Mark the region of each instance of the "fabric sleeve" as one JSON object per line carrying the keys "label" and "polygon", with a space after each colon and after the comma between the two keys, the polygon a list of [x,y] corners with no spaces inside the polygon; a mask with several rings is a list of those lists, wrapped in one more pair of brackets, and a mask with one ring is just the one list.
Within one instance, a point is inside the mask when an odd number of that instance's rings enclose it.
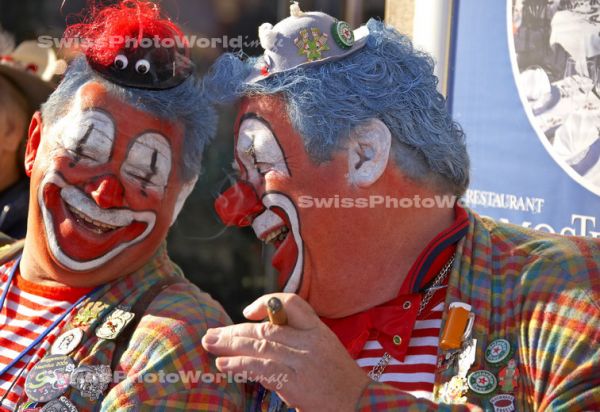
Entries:
{"label": "fabric sleeve", "polygon": [[473,411],[483,411],[480,407],[471,404],[459,405],[453,405],[437,404],[425,399],[419,399],[398,389],[386,384],[377,382],[371,382],[366,387],[358,401],[356,411],[361,412],[398,411],[400,410],[409,412],[450,411],[454,412]]}
{"label": "fabric sleeve", "polygon": [[214,358],[202,349],[201,340],[208,328],[226,325],[231,322],[218,303],[189,283],[174,284],[161,293],[152,303],[141,320],[133,335],[117,369],[114,373],[119,379],[118,383],[109,390],[101,405],[100,411],[146,410],[151,411],[187,411],[191,410],[212,411],[238,411],[243,409],[242,388],[234,379],[219,372],[215,366]]}
{"label": "fabric sleeve", "polygon": [[600,410],[600,280],[599,259],[600,253],[598,245],[587,240],[571,239],[571,246],[565,250],[549,249],[549,256],[529,268],[522,280],[524,291],[521,330],[521,354],[532,409],[538,411],[563,411]]}

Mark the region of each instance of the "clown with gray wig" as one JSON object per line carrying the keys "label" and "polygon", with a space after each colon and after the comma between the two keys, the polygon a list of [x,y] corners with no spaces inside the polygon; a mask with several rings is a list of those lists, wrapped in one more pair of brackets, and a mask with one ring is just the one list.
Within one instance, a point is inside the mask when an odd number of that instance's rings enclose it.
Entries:
{"label": "clown with gray wig", "polygon": [[91,14],[80,23],[68,27],[65,38],[84,40],[84,54],[73,61],[60,85],[31,120],[25,158],[25,171],[31,181],[28,229],[24,241],[13,242],[3,237],[0,258],[0,307],[3,321],[0,330],[0,409],[58,411],[95,410],[207,410],[234,411],[242,409],[241,387],[225,380],[184,380],[185,374],[218,374],[214,361],[202,347],[200,339],[208,328],[231,323],[221,306],[187,280],[166,252],[165,237],[197,180],[203,148],[215,132],[216,116],[196,79],[182,31],[151,2],[142,0],[123,0],[103,8],[92,7]]}
{"label": "clown with gray wig", "polygon": [[[223,372],[245,372],[261,383],[250,391],[252,410],[277,411],[292,407],[302,411],[459,410],[575,410],[600,408],[597,371],[600,367],[598,290],[591,287],[599,278],[600,247],[596,241],[547,235],[481,218],[458,201],[469,183],[469,163],[463,131],[449,116],[444,98],[437,90],[431,57],[414,49],[410,40],[382,22],[372,20],[354,31],[345,23],[321,12],[303,12],[293,3],[290,16],[274,26],[265,23],[258,29],[264,55],[243,61],[234,55],[224,55],[204,83],[215,100],[225,103],[236,100],[240,110],[234,126],[234,158],[239,180],[216,200],[215,208],[226,226],[251,226],[259,240],[274,247],[271,264],[278,270],[281,292],[263,296],[244,310],[245,317],[256,322],[270,316],[270,322],[249,323],[208,330],[202,345],[217,357],[217,367]],[[287,316],[274,318],[273,310],[284,311]]]}

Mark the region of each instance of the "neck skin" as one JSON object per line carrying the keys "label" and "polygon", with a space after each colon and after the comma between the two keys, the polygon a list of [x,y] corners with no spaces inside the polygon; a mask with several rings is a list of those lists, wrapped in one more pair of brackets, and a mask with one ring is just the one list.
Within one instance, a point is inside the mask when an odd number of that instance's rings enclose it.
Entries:
{"label": "neck skin", "polygon": [[32,259],[29,251],[32,249],[27,247],[27,237],[26,239],[20,266],[20,273],[23,278],[30,282],[46,286],[57,287],[63,287],[68,285],[58,282],[47,275],[40,265],[37,264],[35,259]]}
{"label": "neck skin", "polygon": [[17,164],[16,153],[12,151],[0,150],[0,163],[2,166],[2,171],[0,174],[0,192],[3,192],[18,181],[20,177],[19,165]]}
{"label": "neck skin", "polygon": [[[346,254],[346,262],[340,263],[340,269],[343,273],[343,280],[338,278],[332,282],[318,282],[329,290],[312,293],[308,299],[320,316],[331,318],[338,318],[355,314],[387,302],[398,295],[412,265],[431,240],[455,221],[455,212],[453,207],[440,207],[386,208],[382,207],[363,216],[362,222],[356,224],[357,232],[348,235],[357,240],[352,251]],[[424,184],[410,180],[395,167],[388,167],[387,173],[369,189],[365,196],[374,195],[387,195],[393,198],[413,198],[418,195],[422,199],[441,195],[438,191],[428,188]]]}

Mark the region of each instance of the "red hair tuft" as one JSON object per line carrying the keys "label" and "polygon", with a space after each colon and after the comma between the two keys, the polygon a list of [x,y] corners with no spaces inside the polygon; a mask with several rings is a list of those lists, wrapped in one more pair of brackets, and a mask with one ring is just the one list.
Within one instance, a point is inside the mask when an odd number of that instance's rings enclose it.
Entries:
{"label": "red hair tuft", "polygon": [[64,38],[78,38],[85,46],[85,51],[87,58],[102,66],[108,66],[112,64],[119,51],[131,44],[138,48],[143,39],[174,39],[177,43],[187,48],[187,43],[181,30],[176,24],[162,16],[159,6],[151,1],[141,0],[122,0],[115,5],[100,7],[92,2],[90,15],[79,23],[69,25],[65,32]]}

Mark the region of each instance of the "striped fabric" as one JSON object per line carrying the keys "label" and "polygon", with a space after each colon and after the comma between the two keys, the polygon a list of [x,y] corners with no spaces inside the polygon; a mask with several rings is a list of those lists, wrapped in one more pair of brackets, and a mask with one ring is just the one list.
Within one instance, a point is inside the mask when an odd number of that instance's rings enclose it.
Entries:
{"label": "striped fabric", "polygon": [[[406,356],[402,363],[392,358],[379,380],[419,398],[432,399],[432,394],[436,367],[440,328],[444,305],[444,303],[440,303],[427,314],[426,319],[417,319]],[[380,343],[376,340],[368,340],[356,363],[368,373],[378,363],[385,353]]]}
{"label": "striped fabric", "polygon": [[[238,384],[232,383],[220,375],[214,364],[214,358],[205,352],[200,343],[206,329],[230,324],[230,320],[219,304],[184,278],[180,269],[169,260],[164,244],[151,261],[135,272],[106,285],[82,302],[80,308],[91,302],[99,302],[105,307],[91,324],[81,327],[86,337],[85,341],[69,355],[77,366],[110,365],[115,348],[114,341],[97,338],[94,332],[106,315],[119,305],[131,305],[153,285],[166,277],[175,276],[181,278],[181,283],[174,284],[161,292],[151,303],[134,332],[117,368],[113,373],[113,381],[101,399],[97,401],[91,401],[75,389],[69,389],[65,395],[81,411],[97,410],[102,411],[186,411],[190,410],[213,411],[237,411],[243,409],[242,390]],[[44,355],[49,341],[33,355],[30,366],[38,362]],[[19,400],[20,405],[28,401],[24,394]],[[73,326],[69,322],[61,329],[66,330]]]}
{"label": "striped fabric", "polygon": [[[485,348],[493,339],[504,338],[510,342],[515,351],[512,358],[516,361],[519,372],[518,388],[511,395],[515,396],[514,407],[516,411],[600,411],[600,240],[555,236],[481,218],[469,211],[470,226],[468,234],[458,247],[457,258],[449,281],[446,305],[458,301],[472,304],[475,315],[474,336],[478,341],[476,359],[471,371],[485,369],[497,373],[484,359]],[[502,393],[500,387],[486,397],[467,392],[467,405],[436,404],[424,399],[418,399],[389,385],[373,382],[366,387],[356,408],[361,411],[405,410],[410,411],[461,410],[495,410],[489,399]],[[435,393],[458,372],[454,366],[444,370],[437,370],[435,378]]]}
{"label": "striped fabric", "polygon": [[[10,288],[0,315],[0,369],[3,369],[27,347],[57,318],[79,297],[72,288],[36,288],[28,282],[21,278],[17,273]],[[17,401],[23,390],[24,379],[23,370],[31,358],[31,353],[26,354],[16,365],[0,377],[0,400],[6,395],[1,405],[4,410],[14,410]],[[2,294],[8,286],[7,282],[10,271],[14,265],[14,261],[0,266],[0,294]],[[54,338],[57,331],[53,331]],[[6,392],[10,389],[10,393]]]}

